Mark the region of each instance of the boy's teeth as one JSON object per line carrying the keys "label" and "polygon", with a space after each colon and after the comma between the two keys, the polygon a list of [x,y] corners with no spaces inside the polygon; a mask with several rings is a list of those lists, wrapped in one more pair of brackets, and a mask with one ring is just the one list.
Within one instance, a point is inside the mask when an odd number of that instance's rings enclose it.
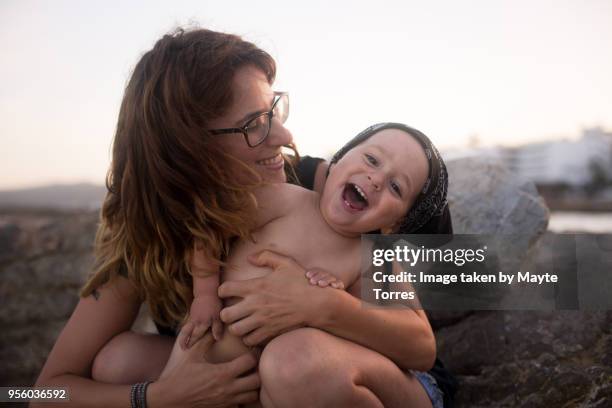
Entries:
{"label": "boy's teeth", "polygon": [[355,189],[360,195],[364,200],[365,201],[367,202],[367,198],[365,194],[361,188],[358,185],[354,184],[354,187]]}

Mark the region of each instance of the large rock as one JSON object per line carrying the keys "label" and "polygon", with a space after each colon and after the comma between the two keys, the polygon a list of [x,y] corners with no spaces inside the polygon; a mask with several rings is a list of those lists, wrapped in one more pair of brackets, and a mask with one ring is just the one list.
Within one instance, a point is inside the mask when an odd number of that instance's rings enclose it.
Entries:
{"label": "large rock", "polygon": [[459,234],[491,234],[520,235],[531,238],[524,245],[525,250],[547,229],[549,215],[549,211],[533,182],[521,179],[507,169],[491,159],[463,158],[447,162],[449,177],[449,188],[448,199],[453,219],[454,233]]}
{"label": "large rock", "polygon": [[566,406],[602,407],[612,403],[612,332],[612,312],[583,312],[571,311],[543,312],[485,312],[475,313],[456,324],[439,329],[436,333],[440,358],[459,379],[460,387],[457,397],[458,406],[471,407],[504,407],[529,406],[533,407]]}
{"label": "large rock", "polygon": [[[603,407],[612,405],[612,332],[612,312],[551,311],[543,312],[500,311],[430,312],[436,332],[439,356],[458,378],[460,385],[456,400],[459,407],[533,407],[566,406]],[[517,255],[516,259],[504,260],[507,268],[516,270],[547,228],[549,212],[533,183],[521,179],[489,159],[467,158],[448,162],[449,178],[449,199],[455,234],[485,234],[509,238],[504,240],[505,250]]]}
{"label": "large rock", "polygon": [[55,212],[31,212],[27,213],[0,214],[0,297],[2,304],[0,311],[0,326],[4,329],[0,341],[0,384],[22,386],[32,385],[61,329],[71,314],[78,300],[78,292],[91,270],[93,243],[99,214],[90,212],[59,213]]}
{"label": "large rock", "polygon": [[[502,249],[495,253],[498,269],[506,271],[518,271],[529,250],[546,230],[550,213],[544,201],[531,181],[520,179],[505,167],[490,158],[469,157],[446,161],[449,177],[449,185],[448,198],[455,234],[470,234],[489,235],[485,239],[491,248],[491,243]],[[432,311],[429,316],[434,329],[455,323],[472,314],[472,311]]]}
{"label": "large rock", "polygon": [[533,182],[519,178],[505,167],[488,158],[472,157],[448,161],[447,165],[449,174],[449,190],[448,197],[455,234],[484,234],[493,236],[497,242],[497,246],[504,249],[498,253],[501,270],[518,270],[529,249],[547,229],[549,217],[549,210],[536,188]]}

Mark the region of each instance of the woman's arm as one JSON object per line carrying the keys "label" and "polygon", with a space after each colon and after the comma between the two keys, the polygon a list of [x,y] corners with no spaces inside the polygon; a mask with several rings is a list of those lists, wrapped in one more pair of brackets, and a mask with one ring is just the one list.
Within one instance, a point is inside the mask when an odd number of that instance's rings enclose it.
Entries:
{"label": "woman's arm", "polygon": [[[70,394],[70,404],[62,403],[58,406],[80,406],[84,407],[107,406],[129,406],[130,396],[130,385],[119,386],[94,382],[91,378],[92,364],[97,353],[114,336],[129,329],[137,314],[140,304],[135,291],[127,279],[119,277],[111,284],[105,285],[86,298],[82,298],[57,340],[47,360],[37,381],[36,386],[55,386],[68,387]],[[47,402],[43,406],[51,406]]]}
{"label": "woman's arm", "polygon": [[297,327],[306,326],[318,328],[368,347],[388,357],[403,369],[427,370],[433,365],[435,358],[435,338],[425,315],[422,311],[365,307],[359,299],[349,293],[330,288],[320,288],[309,285],[303,268],[290,258],[269,251],[265,251],[250,259],[257,266],[269,266],[274,270],[265,277],[250,280],[226,282],[219,287],[220,297],[242,296],[243,301],[222,310],[221,317],[233,334],[243,336],[246,344],[255,345]]}
{"label": "woman's arm", "polygon": [[[130,329],[140,306],[140,301],[131,283],[122,276],[99,288],[93,295],[81,299],[54,346],[35,385],[69,387],[70,401],[54,404],[60,407],[129,407],[131,386],[103,383],[91,380],[92,366],[97,353],[115,336]],[[251,355],[242,356],[231,362],[217,365],[206,363],[203,359],[202,346],[196,346],[182,354],[166,376],[150,385],[147,391],[147,399],[150,407],[163,406],[192,406],[198,403],[202,406],[222,406],[221,402],[230,403],[236,400],[256,400],[259,385],[257,376],[237,379],[240,375],[257,363]],[[39,406],[48,407],[55,406],[45,401]],[[207,342],[203,340],[198,344],[210,345],[212,339]]]}
{"label": "woman's arm", "polygon": [[[326,314],[318,324],[323,329],[366,346],[383,354],[395,362],[400,367],[404,369],[414,369],[425,371],[431,369],[435,361],[436,353],[436,343],[432,328],[425,313],[420,307],[418,300],[410,306],[401,303],[385,306],[378,306],[364,303],[361,299],[361,280],[359,279],[345,292],[341,292],[341,296],[347,296],[344,300],[332,297],[326,298],[332,303],[329,307],[330,313]],[[406,345],[422,351],[406,357]],[[414,290],[410,284],[394,284],[400,286],[393,289]],[[399,264],[393,263],[394,273],[399,273]],[[378,336],[367,335],[368,332],[382,334]],[[335,327],[331,331],[326,327]],[[359,336],[360,332],[366,335]],[[408,359],[402,362],[403,357]]]}

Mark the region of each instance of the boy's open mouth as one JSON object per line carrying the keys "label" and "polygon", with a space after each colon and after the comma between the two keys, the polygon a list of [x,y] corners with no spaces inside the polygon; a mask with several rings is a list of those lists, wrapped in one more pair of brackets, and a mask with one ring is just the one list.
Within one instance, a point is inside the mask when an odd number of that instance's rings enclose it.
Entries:
{"label": "boy's open mouth", "polygon": [[359,211],[363,210],[368,207],[369,203],[368,202],[367,196],[363,190],[357,185],[352,183],[347,183],[344,188],[342,195],[344,201],[351,209]]}

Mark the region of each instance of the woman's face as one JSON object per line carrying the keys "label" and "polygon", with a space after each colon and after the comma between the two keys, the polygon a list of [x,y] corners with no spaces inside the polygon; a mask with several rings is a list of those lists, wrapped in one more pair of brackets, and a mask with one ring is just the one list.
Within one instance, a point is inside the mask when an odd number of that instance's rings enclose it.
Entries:
{"label": "woman's face", "polygon": [[427,178],[429,166],[425,153],[419,142],[406,132],[396,129],[386,129],[375,134],[346,153],[344,157],[331,167],[321,199],[321,211],[328,224],[338,232],[350,235],[372,231],[380,229],[384,232],[390,232],[396,228],[397,224],[405,215],[422,189]]}
{"label": "woman's face", "polygon": [[[284,169],[284,161],[281,151],[282,146],[292,142],[292,134],[274,117],[267,139],[259,145],[253,148],[248,146],[242,133],[216,135],[226,152],[247,164],[267,182],[286,182],[286,175]],[[264,113],[270,111],[274,98],[274,93],[263,72],[254,66],[249,65],[241,68],[235,74],[233,81],[233,99],[232,104],[223,116],[212,121],[209,125],[211,129],[234,128],[241,128],[247,123],[248,119],[259,113]]]}

